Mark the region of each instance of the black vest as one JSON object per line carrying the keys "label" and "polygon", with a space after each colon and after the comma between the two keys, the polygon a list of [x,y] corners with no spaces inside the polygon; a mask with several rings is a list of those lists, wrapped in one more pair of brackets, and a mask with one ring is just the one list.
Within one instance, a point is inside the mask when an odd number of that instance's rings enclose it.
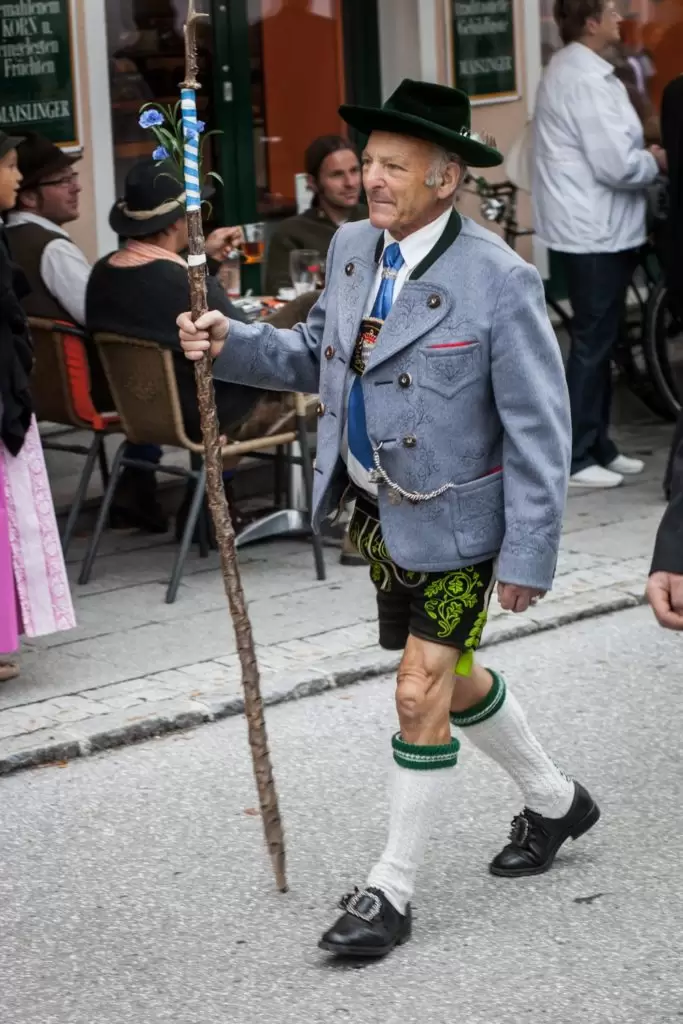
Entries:
{"label": "black vest", "polygon": [[63,239],[71,241],[58,231],[52,232],[38,224],[28,223],[14,226],[9,225],[7,229],[8,237],[14,260],[23,269],[32,291],[21,301],[28,316],[72,322],[73,318],[61,305],[47,288],[42,278],[40,270],[42,257],[45,248],[52,240]]}

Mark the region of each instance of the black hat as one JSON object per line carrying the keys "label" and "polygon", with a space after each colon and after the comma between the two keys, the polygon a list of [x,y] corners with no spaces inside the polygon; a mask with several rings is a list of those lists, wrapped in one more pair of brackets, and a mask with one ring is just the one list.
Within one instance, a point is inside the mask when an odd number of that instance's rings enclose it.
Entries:
{"label": "black hat", "polygon": [[136,163],[128,172],[125,181],[123,198],[115,203],[110,213],[109,222],[112,229],[121,237],[132,238],[156,234],[180,219],[184,214],[185,193],[178,166],[171,160],[158,161],[148,157]]}
{"label": "black hat", "polygon": [[17,148],[19,169],[23,177],[20,188],[24,191],[38,187],[42,180],[49,178],[72,166],[82,158],[80,153],[68,154],[44,136],[34,132],[27,132],[25,137]]}
{"label": "black hat", "polygon": [[380,109],[346,104],[339,108],[340,116],[350,125],[367,136],[373,131],[384,131],[408,136],[431,142],[459,156],[472,167],[493,167],[503,163],[503,156],[497,149],[471,131],[471,107],[468,95],[457,89],[441,85],[405,79]]}
{"label": "black hat", "polygon": [[0,159],[7,155],[12,149],[16,149],[25,140],[21,137],[15,137],[7,135],[5,132],[0,130]]}

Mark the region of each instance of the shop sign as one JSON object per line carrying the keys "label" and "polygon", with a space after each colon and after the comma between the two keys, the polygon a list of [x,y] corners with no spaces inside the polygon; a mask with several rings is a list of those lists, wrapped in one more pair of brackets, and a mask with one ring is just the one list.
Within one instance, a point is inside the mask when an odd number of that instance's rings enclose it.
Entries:
{"label": "shop sign", "polygon": [[467,93],[474,103],[517,98],[516,62],[514,22],[514,0],[453,0],[453,53],[455,85]]}
{"label": "shop sign", "polygon": [[73,66],[70,0],[0,0],[0,127],[8,133],[20,135],[28,130],[39,132],[61,146],[73,148],[79,145],[75,107],[75,79]]}

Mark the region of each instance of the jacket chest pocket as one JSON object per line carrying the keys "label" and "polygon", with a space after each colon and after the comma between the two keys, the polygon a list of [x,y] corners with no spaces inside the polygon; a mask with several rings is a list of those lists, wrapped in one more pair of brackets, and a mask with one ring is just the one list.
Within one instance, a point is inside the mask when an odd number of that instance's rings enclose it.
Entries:
{"label": "jacket chest pocket", "polygon": [[419,353],[419,384],[450,400],[478,375],[481,361],[481,346],[477,340],[435,344],[421,349]]}

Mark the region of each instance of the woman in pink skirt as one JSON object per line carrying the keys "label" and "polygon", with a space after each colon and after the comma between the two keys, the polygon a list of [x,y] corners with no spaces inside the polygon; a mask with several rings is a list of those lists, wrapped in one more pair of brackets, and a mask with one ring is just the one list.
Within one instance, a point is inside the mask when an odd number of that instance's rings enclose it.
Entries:
{"label": "woman in pink skirt", "polygon": [[[16,662],[3,656],[18,650],[20,634],[32,637],[72,628],[75,620],[37,424],[32,409],[30,390],[32,355],[30,336],[20,301],[28,287],[22,271],[12,263],[4,231],[0,225],[0,682],[13,678],[20,673]],[[0,213],[14,206],[21,178],[17,165],[16,147],[21,140],[0,132]]]}

